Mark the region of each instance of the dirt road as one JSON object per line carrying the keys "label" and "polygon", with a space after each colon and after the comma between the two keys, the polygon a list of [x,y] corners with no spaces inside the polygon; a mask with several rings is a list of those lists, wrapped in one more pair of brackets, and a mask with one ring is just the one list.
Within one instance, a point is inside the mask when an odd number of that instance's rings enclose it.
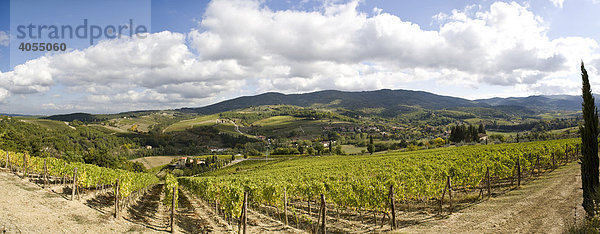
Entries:
{"label": "dirt road", "polygon": [[58,194],[45,190],[38,186],[9,172],[1,171],[0,176],[0,234],[4,229],[8,233],[100,233],[151,232],[153,231],[140,226],[123,220],[115,220],[110,216],[113,214],[102,214],[78,201],[70,201]]}
{"label": "dirt road", "polygon": [[444,219],[430,221],[398,230],[399,232],[418,233],[563,233],[568,225],[573,223],[575,219],[583,218],[584,212],[581,206],[582,200],[581,180],[579,163],[571,163],[539,178],[529,184],[523,185],[520,189],[511,191],[505,194],[457,212]]}

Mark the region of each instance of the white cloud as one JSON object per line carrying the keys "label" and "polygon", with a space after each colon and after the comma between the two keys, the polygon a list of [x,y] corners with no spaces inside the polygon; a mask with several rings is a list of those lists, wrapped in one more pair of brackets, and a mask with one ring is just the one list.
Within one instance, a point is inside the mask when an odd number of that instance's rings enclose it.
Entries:
{"label": "white cloud", "polygon": [[563,7],[564,0],[550,0],[554,6],[561,8]]}
{"label": "white cloud", "polygon": [[202,105],[226,97],[270,91],[296,92],[328,89],[361,90],[405,87],[408,82],[424,81],[473,87],[483,84],[511,87],[532,91],[544,89],[556,79],[577,73],[577,63],[582,59],[591,60],[600,58],[594,51],[598,48],[597,42],[592,38],[570,37],[551,39],[545,34],[548,30],[546,22],[523,5],[516,3],[495,2],[487,9],[475,5],[434,16],[439,24],[439,30],[424,30],[420,26],[375,8],[373,17],[357,10],[358,0],[342,4],[327,3],[319,10],[310,12],[293,10],[273,11],[257,1],[227,0],[213,0],[208,6],[197,28],[186,34],[167,32],[153,33],[146,39],[127,39],[103,41],[89,48],[51,56],[44,56],[15,67],[13,71],[0,73],[0,101],[12,94],[44,93],[59,84],[67,87],[67,91],[87,95],[81,102],[100,107],[110,103],[112,108],[129,109],[192,106]]}
{"label": "white cloud", "polygon": [[[255,2],[237,1],[212,1],[201,24],[204,31],[192,31],[192,45],[205,59],[236,59],[241,64],[257,71],[274,73],[261,75],[268,77],[274,75],[281,79],[290,78],[304,91],[321,88],[315,80],[322,76],[331,81],[326,83],[333,88],[347,88],[342,86],[336,86],[335,77],[331,71],[372,84],[368,76],[361,75],[357,65],[366,62],[383,68],[380,73],[409,72],[415,68],[437,71],[443,69],[460,71],[473,79],[490,84],[510,86],[520,83],[533,83],[553,73],[567,69],[576,54],[569,49],[591,51],[599,46],[594,40],[583,38],[562,38],[551,40],[546,35],[547,29],[542,19],[519,3],[494,2],[487,11],[480,10],[480,6],[469,6],[464,11],[454,10],[450,15],[440,14],[435,17],[442,22],[439,31],[422,30],[418,25],[405,21],[394,15],[383,13],[370,17],[356,10],[356,2],[325,7],[321,12],[273,11]],[[340,67],[354,67],[354,73],[343,72]],[[568,50],[559,48],[569,43]],[[307,84],[297,84],[303,81]]]}
{"label": "white cloud", "polygon": [[4,31],[0,31],[0,46],[8,46],[9,44],[10,38],[8,33]]}

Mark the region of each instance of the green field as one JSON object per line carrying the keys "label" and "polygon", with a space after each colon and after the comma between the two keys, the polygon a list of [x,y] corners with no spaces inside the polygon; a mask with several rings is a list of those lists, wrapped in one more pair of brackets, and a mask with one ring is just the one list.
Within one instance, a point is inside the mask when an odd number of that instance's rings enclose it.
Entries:
{"label": "green field", "polygon": [[72,129],[72,127],[61,121],[42,119],[24,118],[20,118],[20,120],[27,123],[31,123],[36,124],[51,130],[63,131],[67,131]]}
{"label": "green field", "polygon": [[233,174],[250,171],[259,169],[268,165],[274,164],[282,161],[286,159],[274,159],[268,160],[254,159],[252,160],[248,160],[242,161],[236,164],[214,171],[202,174],[201,176],[221,176]]}
{"label": "green field", "polygon": [[173,124],[167,127],[162,132],[182,131],[186,129],[191,128],[195,126],[203,126],[212,125],[216,124],[216,120],[220,117],[216,114],[212,115],[207,115],[198,117],[193,119],[183,120],[179,122]]}
{"label": "green field", "polygon": [[253,123],[254,125],[263,126],[272,126],[287,125],[292,124],[297,121],[301,120],[301,118],[299,118],[291,116],[275,116],[267,118],[255,122]]}
{"label": "green field", "polygon": [[307,119],[299,118],[291,116],[274,116],[257,121],[252,124],[261,127],[256,130],[256,135],[266,135],[272,137],[288,137],[291,132],[295,132],[299,137],[320,135],[323,131],[323,126],[331,124],[335,124],[344,123],[346,122],[331,122],[324,120],[319,120]]}
{"label": "green field", "polygon": [[366,151],[367,149],[367,147],[357,147],[353,145],[342,145],[342,150],[347,154],[361,154],[363,150]]}

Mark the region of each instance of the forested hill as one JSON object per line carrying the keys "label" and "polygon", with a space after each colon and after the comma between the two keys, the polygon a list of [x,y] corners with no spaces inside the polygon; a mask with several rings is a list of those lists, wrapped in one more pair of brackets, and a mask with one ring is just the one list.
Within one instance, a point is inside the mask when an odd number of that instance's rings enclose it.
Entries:
{"label": "forested hill", "polygon": [[557,111],[577,111],[581,109],[581,97],[574,95],[545,95],[522,97],[495,98],[471,100],[455,97],[439,95],[422,91],[396,90],[382,89],[384,90],[353,92],[330,90],[299,94],[285,94],[272,92],[251,96],[244,96],[202,107],[192,108],[183,108],[178,110],[185,112],[203,114],[212,114],[255,106],[266,105],[292,105],[306,107],[316,107],[339,108],[354,110],[369,108],[380,108],[395,114],[409,111],[419,108],[434,110],[476,107],[492,108],[512,112],[534,111],[538,112]]}
{"label": "forested hill", "polygon": [[[544,111],[553,110],[577,111],[581,110],[581,104],[582,100],[581,96],[573,95],[540,95],[538,96],[518,97],[500,98],[480,99],[474,101],[481,103],[487,104],[493,106],[519,106],[534,110],[546,110]],[[599,100],[599,96],[595,95],[596,105],[600,104]]]}
{"label": "forested hill", "polygon": [[335,108],[355,109],[368,108],[388,108],[401,110],[412,107],[418,107],[435,110],[462,107],[489,106],[488,105],[465,99],[447,96],[443,96],[421,91],[383,89],[375,91],[350,92],[330,90],[299,94],[286,94],[270,92],[254,96],[245,96],[198,108],[183,108],[181,111],[203,114],[211,114],[254,106],[267,105],[276,105],[280,104],[307,107],[315,106]]}

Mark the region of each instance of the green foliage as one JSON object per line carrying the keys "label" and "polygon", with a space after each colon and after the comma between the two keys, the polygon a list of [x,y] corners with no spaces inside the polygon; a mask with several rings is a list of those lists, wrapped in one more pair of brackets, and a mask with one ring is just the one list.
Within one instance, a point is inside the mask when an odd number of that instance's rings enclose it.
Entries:
{"label": "green foliage", "polygon": [[97,118],[96,116],[86,113],[70,113],[72,114],[55,115],[43,118],[46,119],[62,121],[70,122],[76,120],[82,122],[96,122],[104,120],[104,119]]}
{"label": "green foliage", "polygon": [[[29,152],[32,156],[41,157],[52,157],[61,158],[70,162],[83,162],[98,165],[104,167],[126,169],[137,167],[125,159],[131,152],[123,145],[133,144],[133,141],[128,139],[103,132],[91,127],[85,126],[81,122],[75,121],[71,123],[72,128],[68,127],[64,129],[64,123],[54,121],[62,128],[48,128],[32,123],[24,122],[29,120],[25,118],[22,122],[20,119],[11,117],[0,117],[0,148],[5,150],[17,152]],[[52,126],[47,124],[45,126]]]}
{"label": "green foliage", "polygon": [[572,234],[596,234],[600,233],[600,221],[597,217],[593,217],[595,218],[587,219],[578,222],[574,224],[569,224],[565,233]]}
{"label": "green foliage", "polygon": [[6,154],[8,154],[10,163],[13,167],[22,168],[24,164],[23,158],[25,157],[27,162],[27,168],[30,173],[38,173],[40,174],[44,172],[44,161],[46,161],[49,176],[73,178],[74,168],[77,168],[77,185],[86,188],[94,188],[101,185],[113,185],[119,178],[119,192],[120,198],[127,198],[132,192],[140,190],[154,184],[158,183],[158,178],[151,174],[134,172],[118,169],[112,169],[101,167],[95,165],[78,162],[68,162],[64,160],[55,158],[44,158],[29,156],[28,154],[18,153],[0,150],[0,164],[6,165]]}
{"label": "green foliage", "polygon": [[552,161],[551,152],[561,149],[566,145],[572,147],[577,143],[576,139],[492,145],[467,146],[455,148],[439,148],[414,152],[399,152],[370,156],[333,156],[316,158],[310,157],[287,160],[262,166],[255,170],[242,170],[227,175],[177,178],[180,184],[206,201],[218,201],[227,214],[238,216],[244,190],[248,192],[251,204],[282,207],[283,188],[286,187],[289,199],[308,200],[315,200],[319,194],[324,193],[330,204],[341,207],[350,208],[362,207],[380,211],[387,205],[388,189],[390,184],[395,185],[395,196],[402,200],[439,198],[445,185],[446,176],[451,176],[454,185],[468,189],[476,189],[485,176],[487,166],[493,176],[502,179],[511,177],[516,167],[516,161],[520,158],[521,166],[524,170],[532,170],[539,154],[541,164],[550,165]]}
{"label": "green foliage", "polygon": [[594,203],[598,204],[598,198],[595,196],[600,185],[599,176],[598,141],[598,115],[591,89],[587,72],[582,61],[581,67],[583,88],[582,86],[582,92],[583,102],[582,107],[584,123],[579,128],[582,142],[581,149],[582,154],[581,161],[581,167],[583,194],[583,206],[589,218],[595,216]]}
{"label": "green foliage", "polygon": [[179,193],[178,189],[179,187],[178,182],[176,177],[169,173],[167,173],[165,177],[165,184],[163,190],[164,194],[165,194],[163,202],[163,204],[167,206],[167,207],[171,207],[172,206],[173,194],[173,189],[175,189],[175,209],[177,209],[178,203],[178,197]]}
{"label": "green foliage", "polygon": [[300,153],[297,148],[287,147],[278,147],[271,153],[274,155],[287,155],[300,154]]}
{"label": "green foliage", "polygon": [[479,141],[478,130],[479,129],[472,125],[465,126],[467,125],[456,125],[458,126],[451,127],[451,133],[449,139],[450,141],[455,142],[463,142],[461,141],[470,142],[477,142]]}
{"label": "green foliage", "polygon": [[375,151],[375,145],[373,144],[369,144],[367,147],[367,151],[371,154],[373,154]]}

